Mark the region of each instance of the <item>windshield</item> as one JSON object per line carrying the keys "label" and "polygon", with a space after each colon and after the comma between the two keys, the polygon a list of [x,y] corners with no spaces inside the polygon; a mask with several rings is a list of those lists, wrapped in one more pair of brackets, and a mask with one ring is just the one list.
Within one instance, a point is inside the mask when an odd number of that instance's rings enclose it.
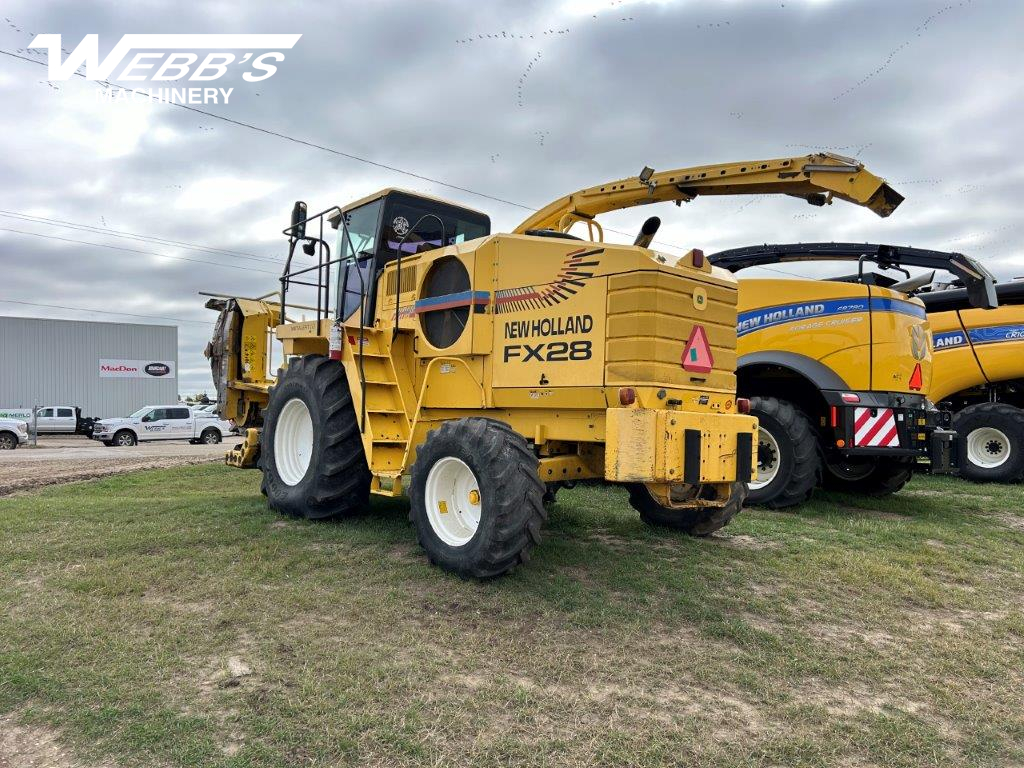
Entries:
{"label": "windshield", "polygon": [[152,409],[149,407],[144,407],[131,414],[128,418],[140,418]]}

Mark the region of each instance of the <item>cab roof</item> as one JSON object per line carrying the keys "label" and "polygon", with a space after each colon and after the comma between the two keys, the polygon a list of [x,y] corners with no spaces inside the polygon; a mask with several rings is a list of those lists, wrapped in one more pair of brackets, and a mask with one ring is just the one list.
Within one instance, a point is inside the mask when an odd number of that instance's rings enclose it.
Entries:
{"label": "cab roof", "polygon": [[[436,196],[396,187],[388,187],[339,207],[339,212],[344,213],[384,197],[392,193],[398,193],[472,212],[484,216],[488,215],[483,212],[465,205]],[[336,229],[340,213],[334,213],[327,217],[332,226]]]}

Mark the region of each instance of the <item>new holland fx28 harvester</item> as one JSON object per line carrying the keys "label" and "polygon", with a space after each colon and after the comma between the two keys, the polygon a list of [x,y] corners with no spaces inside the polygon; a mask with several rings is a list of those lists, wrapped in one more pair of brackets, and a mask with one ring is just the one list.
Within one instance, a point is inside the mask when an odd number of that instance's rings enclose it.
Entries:
{"label": "new holland fx28 harvester", "polygon": [[[410,473],[411,518],[430,561],[464,575],[487,577],[510,571],[540,541],[546,487],[593,477],[627,485],[631,502],[645,521],[705,535],[724,525],[741,508],[752,473],[757,424],[735,392],[737,281],[726,271],[713,268],[699,249],[677,258],[649,249],[659,221],[649,218],[633,245],[606,244],[596,216],[607,211],[656,202],[692,200],[699,195],[788,193],[819,205],[838,197],[887,216],[903,199],[881,180],[847,157],[820,155],[652,172],[582,190],[546,206],[509,234],[489,234],[489,218],[476,211],[420,195],[390,189],[310,217],[298,202],[287,230],[290,250],[277,301],[220,296],[207,304],[221,312],[209,350],[223,415],[249,431],[228,463],[260,466],[269,505],[283,513],[321,519],[365,510],[371,493],[397,496]],[[287,292],[299,284],[316,293],[315,319],[292,322]],[[270,332],[283,346],[285,365],[274,378],[266,373]],[[325,219],[338,231],[333,252],[324,237]],[[299,266],[296,245],[316,262]],[[586,240],[568,233],[574,224],[585,226]]]}

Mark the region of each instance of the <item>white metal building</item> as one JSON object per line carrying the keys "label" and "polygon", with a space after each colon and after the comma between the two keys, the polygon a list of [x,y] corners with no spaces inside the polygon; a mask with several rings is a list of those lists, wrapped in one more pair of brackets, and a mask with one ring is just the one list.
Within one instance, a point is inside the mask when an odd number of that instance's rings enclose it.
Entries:
{"label": "white metal building", "polygon": [[127,415],[146,404],[177,403],[178,388],[177,328],[173,326],[58,320],[0,316],[0,409],[63,405],[81,406],[83,415],[102,418]]}

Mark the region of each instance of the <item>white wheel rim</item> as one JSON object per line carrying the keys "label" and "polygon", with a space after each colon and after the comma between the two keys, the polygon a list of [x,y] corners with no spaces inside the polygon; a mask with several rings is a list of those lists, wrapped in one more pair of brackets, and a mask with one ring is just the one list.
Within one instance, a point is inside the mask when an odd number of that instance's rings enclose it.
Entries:
{"label": "white wheel rim", "polygon": [[1007,435],[1000,430],[992,427],[983,427],[971,431],[966,437],[968,459],[972,464],[987,469],[997,468],[1009,460],[1011,453],[1011,444]]}
{"label": "white wheel rim", "polygon": [[757,490],[766,486],[774,480],[779,471],[781,463],[780,453],[778,444],[774,437],[764,427],[759,427],[757,458],[757,478],[748,485],[751,490]]}
{"label": "white wheel rim", "polygon": [[305,403],[300,398],[293,398],[286,403],[279,414],[274,435],[274,457],[277,474],[284,483],[290,486],[296,486],[305,476],[310,464],[313,448],[313,425],[310,413]]}
{"label": "white wheel rim", "polygon": [[424,494],[428,521],[433,531],[445,544],[455,547],[463,546],[471,540],[478,529],[481,517],[482,500],[477,479],[467,464],[455,457],[445,457],[436,462],[431,468],[427,476]]}

